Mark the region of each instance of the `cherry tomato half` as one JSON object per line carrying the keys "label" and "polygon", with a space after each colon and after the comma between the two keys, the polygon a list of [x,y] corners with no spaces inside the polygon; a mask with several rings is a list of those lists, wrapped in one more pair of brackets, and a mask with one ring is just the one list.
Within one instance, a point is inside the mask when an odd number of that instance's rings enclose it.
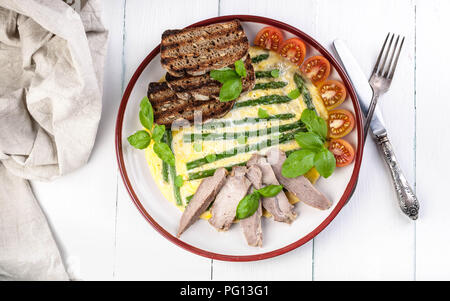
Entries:
{"label": "cherry tomato half", "polygon": [[343,167],[348,165],[353,162],[355,154],[354,149],[348,142],[342,139],[333,139],[332,141],[331,139],[329,146],[329,150],[334,154],[336,161],[336,166],[339,167]]}
{"label": "cherry tomato half", "polygon": [[306,55],[306,47],[303,41],[298,38],[292,38],[282,42],[284,43],[280,46],[279,53],[280,55],[287,58],[292,62],[298,65],[301,65]]}
{"label": "cherry tomato half", "polygon": [[267,49],[272,50],[277,52],[278,51],[280,46],[284,39],[281,30],[278,29],[274,27],[265,27],[259,31],[256,36],[254,42],[255,45]]}
{"label": "cherry tomato half", "polygon": [[307,59],[303,64],[301,68],[302,73],[312,81],[314,85],[316,85],[324,81],[328,78],[331,69],[329,61],[325,57],[321,56],[314,56]]}
{"label": "cherry tomato half", "polygon": [[321,97],[327,109],[330,110],[337,107],[345,101],[347,93],[345,87],[341,82],[334,80],[326,80],[318,86],[318,90]]}
{"label": "cherry tomato half", "polygon": [[345,136],[351,132],[354,128],[355,120],[353,115],[350,111],[342,109],[338,109],[340,110],[335,110],[329,111],[328,119],[329,137],[332,138],[341,138]]}

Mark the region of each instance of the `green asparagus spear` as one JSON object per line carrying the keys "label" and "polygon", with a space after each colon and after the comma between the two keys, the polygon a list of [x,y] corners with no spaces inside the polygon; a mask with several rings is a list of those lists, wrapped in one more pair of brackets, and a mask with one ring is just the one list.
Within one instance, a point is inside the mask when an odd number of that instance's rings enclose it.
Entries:
{"label": "green asparagus spear", "polygon": [[271,69],[273,70],[261,71],[255,71],[255,75],[257,79],[262,78],[275,78],[279,76],[279,70],[277,69]]}
{"label": "green asparagus spear", "polygon": [[[214,169],[210,169],[198,172],[189,173],[188,176],[189,180],[195,180],[205,178],[211,176],[215,173],[216,169],[215,167]],[[224,167],[226,169],[229,171],[231,171],[234,166],[245,166],[247,163],[247,161],[245,161],[239,163]],[[286,151],[286,155],[287,157],[292,153],[295,151],[300,150],[298,149],[294,149],[292,150]]]}
{"label": "green asparagus spear", "polygon": [[267,59],[269,57],[269,53],[264,53],[266,54],[261,54],[251,58],[252,62],[252,63],[256,64],[262,61]]}
{"label": "green asparagus spear", "polygon": [[[167,162],[163,161],[162,162],[162,174],[163,180],[167,183],[169,183],[169,164]],[[162,138],[162,142],[167,143],[168,143],[168,137],[167,132],[165,132]]]}
{"label": "green asparagus spear", "polygon": [[242,119],[238,120],[213,121],[207,122],[202,125],[202,127],[208,129],[221,128],[236,125],[247,124],[253,124],[257,123],[261,121],[272,120],[285,120],[290,119],[295,117],[295,115],[291,113],[282,113],[284,114],[270,115],[270,116],[266,118],[252,117],[246,117]]}
{"label": "green asparagus spear", "polygon": [[262,90],[273,89],[277,89],[285,87],[288,83],[287,82],[279,81],[271,81],[273,82],[259,83],[255,84],[253,90]]}
{"label": "green asparagus spear", "polygon": [[286,143],[294,139],[294,135],[302,130],[297,130],[288,133],[284,133],[275,138],[271,138],[254,144],[251,144],[238,147],[219,153],[215,154],[211,154],[193,161],[187,162],[186,166],[188,170],[190,170],[204,165],[210,163],[226,158],[234,156],[241,153],[245,153],[266,148],[274,145]]}
{"label": "green asparagus spear", "polygon": [[294,75],[294,81],[297,86],[297,87],[302,95],[306,105],[308,109],[314,110],[315,112],[315,107],[313,103],[312,98],[309,91],[306,86],[304,81],[300,74],[296,73]]}
{"label": "green asparagus spear", "polygon": [[[211,176],[215,173],[216,169],[211,169],[202,171],[198,172],[190,173],[188,175],[188,179],[191,180],[195,180],[205,178]],[[227,171],[231,171],[234,166],[245,166],[247,162],[246,160],[245,162],[243,162],[239,163],[224,167]]]}
{"label": "green asparagus spear", "polygon": [[188,143],[194,142],[200,140],[210,141],[211,140],[229,140],[236,139],[239,137],[244,137],[248,138],[255,137],[277,133],[281,133],[286,132],[290,130],[302,128],[305,132],[306,128],[302,121],[295,121],[297,122],[282,125],[275,127],[261,129],[250,131],[234,132],[212,133],[198,133],[200,134],[188,133],[183,135],[183,142]]}
{"label": "green asparagus spear", "polygon": [[251,99],[246,101],[238,102],[234,106],[238,108],[241,107],[254,106],[263,104],[267,105],[268,104],[277,104],[290,102],[292,100],[290,97],[283,95],[278,95],[274,94],[276,95],[269,95],[260,97],[256,99]]}
{"label": "green asparagus spear", "polygon": [[[182,205],[182,201],[179,187],[175,185],[175,178],[177,177],[176,170],[175,166],[170,165],[169,167],[170,179],[171,177],[172,186],[176,202],[177,205]],[[171,129],[167,129],[169,130],[166,130],[167,138],[167,142],[173,153],[172,144],[172,133]]]}

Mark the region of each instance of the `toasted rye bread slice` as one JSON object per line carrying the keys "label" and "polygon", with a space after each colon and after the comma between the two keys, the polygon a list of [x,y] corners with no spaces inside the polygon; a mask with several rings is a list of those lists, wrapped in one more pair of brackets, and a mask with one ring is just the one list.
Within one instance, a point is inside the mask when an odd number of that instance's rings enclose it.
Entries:
{"label": "toasted rye bread slice", "polygon": [[[219,82],[211,78],[208,71],[208,73],[197,76],[174,77],[169,73],[167,73],[165,78],[170,88],[176,93],[179,98],[187,100],[189,99],[193,99],[201,101],[213,99],[219,99],[219,94],[222,84]],[[255,74],[249,53],[245,60],[245,64],[247,76],[242,80],[243,88],[242,93],[250,90],[254,87],[255,81]],[[234,68],[234,63],[228,67]]]}
{"label": "toasted rye bread slice", "polygon": [[215,69],[219,69],[229,65],[246,56],[249,48],[249,42],[241,25],[238,19],[229,22],[179,30],[167,30],[162,34],[161,49],[161,64],[172,76],[179,77],[186,75],[201,75]]}
{"label": "toasted rye bread slice", "polygon": [[223,102],[213,99],[211,100],[198,102],[191,99],[185,100],[178,98],[174,92],[169,87],[166,82],[153,82],[149,84],[148,91],[148,97],[152,105],[154,113],[154,120],[157,124],[164,125],[171,125],[175,120],[183,119],[190,122],[194,121],[194,113],[202,113],[202,120],[204,121],[211,118],[219,118],[229,112],[234,105],[234,101],[227,102]]}

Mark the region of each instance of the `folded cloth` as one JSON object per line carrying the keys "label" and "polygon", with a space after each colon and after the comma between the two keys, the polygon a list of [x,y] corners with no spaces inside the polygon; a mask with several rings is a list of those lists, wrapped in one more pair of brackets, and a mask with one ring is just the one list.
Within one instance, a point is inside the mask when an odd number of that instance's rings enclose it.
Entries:
{"label": "folded cloth", "polygon": [[64,280],[68,279],[59,251],[43,214],[33,195],[27,180],[51,180],[79,168],[87,162],[93,146],[101,113],[103,66],[106,53],[107,32],[101,20],[100,0],[0,0],[0,280]]}

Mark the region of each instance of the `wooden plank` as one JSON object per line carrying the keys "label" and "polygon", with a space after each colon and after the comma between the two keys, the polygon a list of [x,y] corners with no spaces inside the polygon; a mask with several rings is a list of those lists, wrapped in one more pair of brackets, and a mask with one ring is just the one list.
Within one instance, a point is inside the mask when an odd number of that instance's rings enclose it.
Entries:
{"label": "wooden plank", "polygon": [[450,105],[445,96],[445,79],[448,79],[448,68],[450,61],[447,50],[450,45],[446,32],[450,25],[449,15],[450,11],[450,2],[445,0],[435,1],[426,1],[418,0],[417,5],[417,91],[416,99],[417,113],[417,129],[416,148],[417,154],[416,163],[417,191],[421,206],[420,216],[417,222],[417,265],[416,276],[417,280],[450,280],[450,240],[447,232],[450,226],[448,215],[450,208],[446,189],[448,185],[448,151],[450,147],[450,142],[446,133],[448,126],[448,119],[446,115],[450,109]]}
{"label": "wooden plank", "polygon": [[[313,243],[310,242],[300,248],[287,254],[274,258],[256,262],[232,263],[217,261],[213,261],[213,280],[220,280],[312,280],[312,267]],[[316,11],[316,6],[315,1],[283,1],[283,5],[275,1],[255,1],[221,0],[220,5],[220,15],[239,14],[247,14],[263,16],[279,19],[279,20],[298,27],[311,34],[315,34],[315,23],[313,14],[304,14],[300,19],[298,14],[287,13],[289,7],[289,11]]]}
{"label": "wooden plank", "polygon": [[[394,188],[391,183],[387,167],[377,151],[373,142],[370,138],[365,148],[358,187],[352,199],[327,229],[316,238],[314,253],[314,279],[319,280],[410,280],[414,278],[414,222],[410,221],[399,209]],[[408,179],[414,184],[414,136],[415,120],[414,97],[414,4],[410,1],[325,1],[321,0],[316,10],[317,26],[317,39],[329,48],[334,39],[339,38],[346,40],[349,47],[365,72],[369,76],[387,33],[392,32],[406,35],[406,40],[390,91],[380,98],[379,106],[383,112],[391,140],[401,165]]]}
{"label": "wooden plank", "polygon": [[[115,280],[208,280],[211,276],[211,260],[190,253],[176,246],[164,238],[147,223],[135,207],[121,181],[118,192],[118,201],[116,241]],[[124,63],[125,75],[125,84],[128,82],[138,65],[153,48],[160,43],[161,34],[164,30],[184,27],[198,20],[216,16],[218,9],[218,2],[205,0],[187,1],[138,1],[127,1],[126,9]]]}
{"label": "wooden plank", "polygon": [[105,22],[109,30],[109,42],[108,53],[105,64],[103,110],[95,144],[90,160],[86,166],[75,172],[50,183],[33,182],[33,189],[45,212],[48,217],[61,249],[70,274],[76,279],[91,280],[112,280],[113,271],[115,207],[117,180],[117,168],[115,163],[114,144],[113,140],[115,119],[121,95],[121,65],[115,63],[122,54],[123,1],[114,1],[104,6],[104,12]]}

